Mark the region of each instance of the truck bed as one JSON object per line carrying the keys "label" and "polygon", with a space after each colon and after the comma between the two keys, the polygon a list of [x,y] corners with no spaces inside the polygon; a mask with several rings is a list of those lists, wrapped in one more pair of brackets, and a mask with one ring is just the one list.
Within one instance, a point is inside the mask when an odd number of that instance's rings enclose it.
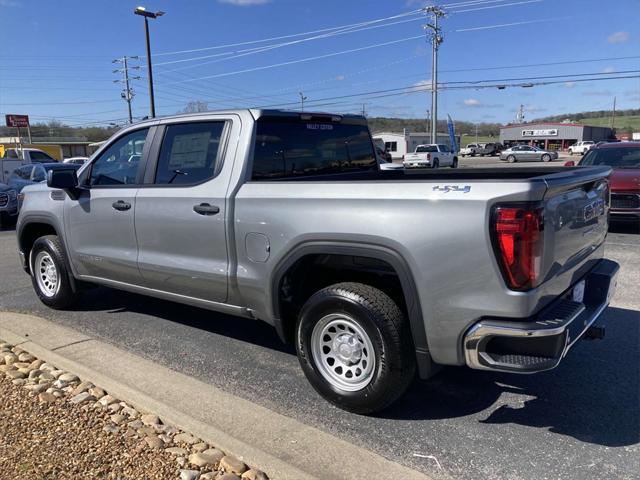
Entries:
{"label": "truck bed", "polygon": [[[490,168],[463,168],[451,169],[445,168],[416,170],[380,171],[345,173],[330,175],[314,175],[264,180],[259,181],[278,182],[309,182],[360,181],[389,181],[444,180],[461,181],[468,180],[479,181],[510,180],[519,181],[539,178],[571,178],[580,175],[588,175],[587,168],[556,166],[558,167]],[[604,171],[602,167],[588,168],[595,175],[599,175]]]}

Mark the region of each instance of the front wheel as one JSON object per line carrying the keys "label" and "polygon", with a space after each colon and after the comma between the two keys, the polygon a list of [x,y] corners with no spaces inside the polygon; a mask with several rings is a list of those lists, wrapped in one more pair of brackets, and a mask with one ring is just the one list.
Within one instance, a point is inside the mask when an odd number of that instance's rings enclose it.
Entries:
{"label": "front wheel", "polygon": [[72,288],[64,250],[57,236],[49,235],[37,239],[34,243],[30,255],[31,276],[34,289],[40,300],[49,307],[57,309],[65,309],[73,305],[77,299],[77,294]]}
{"label": "front wheel", "polygon": [[324,288],[316,293],[305,303],[300,314],[296,331],[296,345],[299,361],[307,378],[314,388],[322,397],[342,409],[359,414],[369,414],[383,409],[391,404],[403,394],[415,375],[415,358],[408,325],[402,312],[394,301],[382,291],[367,285],[358,283],[340,283]]}
{"label": "front wheel", "polygon": [[547,154],[544,154],[542,157],[542,161],[545,162],[549,162],[551,160],[551,156]]}

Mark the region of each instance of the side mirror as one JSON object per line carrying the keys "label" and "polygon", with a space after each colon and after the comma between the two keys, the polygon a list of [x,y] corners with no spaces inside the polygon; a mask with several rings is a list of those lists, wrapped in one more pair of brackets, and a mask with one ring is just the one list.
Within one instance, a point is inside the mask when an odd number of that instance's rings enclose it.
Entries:
{"label": "side mirror", "polygon": [[572,167],[576,165],[574,161],[572,160],[570,160],[564,163],[565,168],[566,167]]}
{"label": "side mirror", "polygon": [[48,172],[47,177],[47,187],[64,190],[72,198],[76,200],[78,188],[78,181],[76,169],[69,168],[71,169],[53,169]]}

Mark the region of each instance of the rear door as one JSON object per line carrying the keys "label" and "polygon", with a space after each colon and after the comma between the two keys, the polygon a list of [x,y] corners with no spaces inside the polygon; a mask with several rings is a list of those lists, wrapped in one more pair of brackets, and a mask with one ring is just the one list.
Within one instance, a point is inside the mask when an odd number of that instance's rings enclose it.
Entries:
{"label": "rear door", "polygon": [[140,275],[137,266],[137,245],[134,224],[134,214],[136,207],[136,193],[141,182],[148,150],[147,137],[152,135],[152,128],[142,128],[127,132],[115,139],[92,162],[79,179],[82,190],[79,198],[73,199],[67,196],[65,200],[65,229],[68,233],[65,240],[70,251],[70,258],[80,275],[136,284],[140,282]]}
{"label": "rear door", "polygon": [[145,286],[158,290],[204,300],[219,302],[227,301],[228,263],[226,220],[229,215],[227,200],[229,182],[237,142],[228,142],[229,135],[236,139],[240,129],[239,118],[231,116],[219,116],[202,121],[169,123],[160,127],[154,146],[153,162],[149,164],[145,177],[146,184],[139,190],[136,202],[135,225],[138,242],[138,264]]}

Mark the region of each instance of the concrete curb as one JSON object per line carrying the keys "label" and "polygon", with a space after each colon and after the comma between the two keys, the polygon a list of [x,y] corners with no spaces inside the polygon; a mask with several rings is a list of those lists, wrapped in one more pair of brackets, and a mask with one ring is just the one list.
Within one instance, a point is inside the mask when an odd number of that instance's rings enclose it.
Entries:
{"label": "concrete curb", "polygon": [[243,399],[229,394],[213,386],[156,364],[106,343],[38,317],[10,312],[0,312],[0,338],[22,348],[35,356],[94,383],[140,410],[156,413],[166,422],[193,434],[256,467],[267,472],[272,479],[289,480],[303,480],[317,478],[343,479],[398,478],[409,480],[428,480],[427,476],[307,425]]}

